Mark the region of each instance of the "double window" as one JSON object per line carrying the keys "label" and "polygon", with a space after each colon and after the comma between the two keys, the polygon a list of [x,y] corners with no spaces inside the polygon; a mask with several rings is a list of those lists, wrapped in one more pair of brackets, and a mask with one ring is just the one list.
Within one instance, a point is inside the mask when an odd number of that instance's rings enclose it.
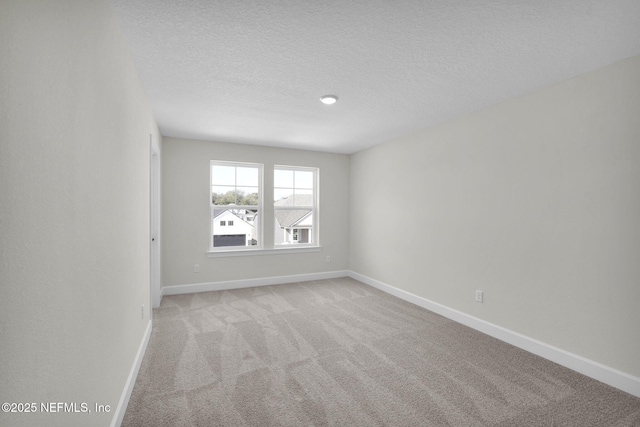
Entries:
{"label": "double window", "polygon": [[[277,165],[265,172],[263,164],[211,161],[210,182],[211,191],[210,198],[211,223],[210,240],[210,251],[220,251],[290,247],[297,246],[318,246],[318,194],[317,189],[318,169],[314,168]],[[264,217],[273,218],[273,236],[268,236],[268,242],[264,241]],[[273,188],[263,189],[263,177],[266,172],[273,178]],[[264,199],[273,200],[273,203],[264,204]]]}

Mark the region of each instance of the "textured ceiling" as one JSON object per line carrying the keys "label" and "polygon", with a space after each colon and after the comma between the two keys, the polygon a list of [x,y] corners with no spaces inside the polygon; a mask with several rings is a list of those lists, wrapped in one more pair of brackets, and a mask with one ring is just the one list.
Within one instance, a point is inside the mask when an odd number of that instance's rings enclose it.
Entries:
{"label": "textured ceiling", "polygon": [[[249,1],[245,0],[112,0],[163,136],[168,136],[349,153],[437,124],[640,53],[640,0],[302,0]],[[340,100],[333,106],[322,105],[317,98],[326,94],[336,94]]]}

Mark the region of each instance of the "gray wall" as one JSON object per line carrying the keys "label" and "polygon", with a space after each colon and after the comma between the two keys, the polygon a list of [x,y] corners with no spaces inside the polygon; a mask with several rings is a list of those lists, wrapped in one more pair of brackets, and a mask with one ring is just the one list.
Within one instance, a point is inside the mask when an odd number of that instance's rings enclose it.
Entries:
{"label": "gray wall", "polygon": [[[0,15],[0,165],[0,402],[70,402],[111,405],[111,413],[0,414],[0,425],[110,425],[149,320],[149,133],[160,136],[108,1],[53,1],[3,0]],[[147,307],[147,316],[141,320],[141,304]]]}
{"label": "gray wall", "polygon": [[[353,155],[351,161],[350,270],[630,374],[640,377],[640,309],[640,190],[640,57],[634,57],[588,74]],[[474,302],[476,288],[484,291],[485,303]],[[400,232],[389,224],[404,225],[409,232]]]}
{"label": "gray wall", "polygon": [[[349,165],[349,156],[345,155],[217,142],[164,138],[162,165],[162,211],[163,215],[162,232],[163,285],[181,285],[306,274],[345,270],[348,264],[348,241],[349,201],[348,197]],[[319,221],[321,252],[212,258],[207,257],[206,252],[209,248],[210,212],[210,160],[221,160],[260,163],[264,164],[264,187],[273,187],[273,182],[268,171],[273,169],[273,164],[314,167],[319,167],[320,216]],[[264,225],[266,234],[273,235],[273,216],[265,211]],[[200,273],[194,273],[194,264],[200,264]],[[324,262],[327,255],[331,256],[331,263]]]}

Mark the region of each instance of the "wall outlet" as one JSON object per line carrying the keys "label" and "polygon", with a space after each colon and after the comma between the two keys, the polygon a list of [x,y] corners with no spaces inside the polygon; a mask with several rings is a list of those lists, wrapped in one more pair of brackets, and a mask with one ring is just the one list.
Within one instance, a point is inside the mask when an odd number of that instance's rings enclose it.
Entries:
{"label": "wall outlet", "polygon": [[475,300],[482,303],[483,301],[483,291],[479,290],[476,290],[475,296]]}
{"label": "wall outlet", "polygon": [[331,262],[331,258],[330,256],[326,256],[326,262],[329,263]]}
{"label": "wall outlet", "polygon": [[141,320],[144,320],[144,304],[142,304],[141,309]]}
{"label": "wall outlet", "polygon": [[199,264],[194,264],[194,273],[199,273],[200,271]]}

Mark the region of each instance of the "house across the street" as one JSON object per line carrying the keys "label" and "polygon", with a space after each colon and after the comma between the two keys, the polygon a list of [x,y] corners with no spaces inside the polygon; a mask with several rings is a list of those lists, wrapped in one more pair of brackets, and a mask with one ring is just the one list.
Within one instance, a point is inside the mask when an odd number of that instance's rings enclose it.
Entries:
{"label": "house across the street", "polygon": [[215,209],[213,220],[213,247],[230,246],[252,246],[257,244],[254,222],[255,223],[255,212],[240,209]]}
{"label": "house across the street", "polygon": [[[275,212],[276,226],[274,240],[275,244],[295,244],[312,243],[312,236],[313,214],[312,209],[313,203],[311,195],[299,194],[298,195],[286,197],[275,202]],[[301,208],[297,209],[298,205]]]}

